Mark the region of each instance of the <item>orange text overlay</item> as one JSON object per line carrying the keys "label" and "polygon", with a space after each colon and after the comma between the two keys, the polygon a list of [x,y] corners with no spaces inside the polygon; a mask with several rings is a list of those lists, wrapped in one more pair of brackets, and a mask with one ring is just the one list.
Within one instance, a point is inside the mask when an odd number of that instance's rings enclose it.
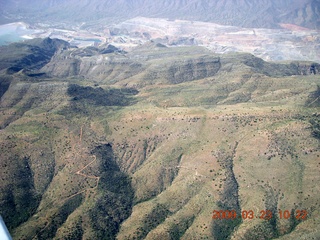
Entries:
{"label": "orange text overlay", "polygon": [[275,211],[267,210],[261,210],[261,211],[257,213],[251,210],[246,210],[238,211],[238,212],[234,210],[215,210],[214,209],[212,218],[215,219],[238,219],[240,218],[245,220],[248,219],[258,219],[271,220],[272,218],[285,219],[292,219],[303,220],[307,219],[308,214],[306,210],[279,210]]}

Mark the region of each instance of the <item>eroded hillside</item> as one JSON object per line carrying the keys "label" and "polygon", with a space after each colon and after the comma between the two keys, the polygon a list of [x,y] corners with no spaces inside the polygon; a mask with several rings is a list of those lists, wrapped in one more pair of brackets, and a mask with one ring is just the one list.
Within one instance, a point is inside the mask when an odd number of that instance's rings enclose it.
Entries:
{"label": "eroded hillside", "polygon": [[[316,239],[320,238],[319,225],[319,125],[319,65],[312,63],[277,64],[265,62],[248,54],[216,55],[199,47],[168,48],[162,45],[148,44],[128,53],[113,51],[105,53],[99,49],[73,49],[65,46],[56,50],[50,61],[43,66],[37,65],[27,71],[9,72],[4,68],[1,79],[0,142],[1,146],[0,169],[0,212],[15,239],[276,239]],[[243,217],[230,220],[212,219],[214,210],[234,210],[239,216],[246,211],[255,213],[255,218]],[[273,215],[269,220],[258,218],[268,209]],[[299,211],[307,211],[305,219],[296,218]],[[283,215],[286,210],[292,213],[286,220]],[[311,65],[316,69],[316,74],[310,74]]]}

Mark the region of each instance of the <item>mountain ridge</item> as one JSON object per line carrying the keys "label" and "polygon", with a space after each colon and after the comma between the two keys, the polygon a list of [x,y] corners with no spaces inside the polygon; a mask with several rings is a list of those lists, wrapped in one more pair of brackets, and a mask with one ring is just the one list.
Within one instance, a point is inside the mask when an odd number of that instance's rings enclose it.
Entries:
{"label": "mountain ridge", "polygon": [[202,1],[195,0],[175,1],[162,0],[155,2],[146,0],[132,1],[127,0],[117,1],[103,0],[105,1],[87,1],[83,0],[75,2],[73,1],[34,1],[31,3],[24,0],[17,1],[1,1],[1,16],[9,21],[17,18],[26,19],[27,21],[36,22],[42,21],[46,22],[53,21],[60,22],[67,21],[75,23],[86,22],[109,21],[109,23],[118,23],[125,20],[139,16],[204,21],[213,22],[225,25],[231,25],[245,27],[250,27],[279,28],[279,24],[284,23],[289,23],[313,29],[320,29],[320,24],[319,19],[320,9],[318,0],[291,1],[287,0],[283,1],[269,0],[264,1],[232,0],[225,1],[221,0],[212,2],[208,0]]}

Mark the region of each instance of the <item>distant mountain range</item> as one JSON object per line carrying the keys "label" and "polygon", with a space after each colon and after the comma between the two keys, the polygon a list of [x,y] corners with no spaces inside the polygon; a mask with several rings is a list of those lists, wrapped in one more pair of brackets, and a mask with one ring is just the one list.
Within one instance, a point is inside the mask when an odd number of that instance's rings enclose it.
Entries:
{"label": "distant mountain range", "polygon": [[101,20],[105,23],[117,23],[137,16],[206,21],[227,25],[231,25],[245,27],[251,27],[278,28],[280,23],[288,23],[314,29],[320,29],[320,1],[318,0],[253,0],[219,0],[215,1],[205,0],[161,0],[157,1],[143,0],[120,0],[116,1],[106,0],[94,0],[90,1],[86,0],[69,1],[61,0],[49,0],[47,1],[35,0],[31,2],[27,0],[7,0],[9,1],[0,0],[0,23],[6,23],[19,20],[30,22],[67,22],[80,23],[96,22]]}

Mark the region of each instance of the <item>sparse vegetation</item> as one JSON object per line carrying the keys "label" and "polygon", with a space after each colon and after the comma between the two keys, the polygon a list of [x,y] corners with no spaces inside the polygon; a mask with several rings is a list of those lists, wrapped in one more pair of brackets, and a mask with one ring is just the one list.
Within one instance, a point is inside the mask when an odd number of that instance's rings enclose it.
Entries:
{"label": "sparse vegetation", "polygon": [[[114,71],[105,78],[95,76],[89,81],[85,77],[47,78],[50,74],[37,76],[37,81],[26,80],[35,77],[19,72],[1,99],[0,124],[2,128],[0,134],[1,159],[0,164],[0,212],[16,239],[145,239],[153,239],[158,236],[174,239],[226,239],[238,236],[248,239],[284,237],[286,233],[293,239],[303,235],[303,231],[317,231],[313,224],[320,224],[315,215],[318,210],[319,154],[319,119],[317,102],[318,90],[306,99],[311,86],[319,85],[319,75],[303,75],[286,77],[296,65],[274,65],[243,54],[210,57],[207,50],[196,47],[186,48],[162,48],[153,54],[154,48],[142,48],[133,55],[146,56],[134,75],[126,64],[135,57],[116,62],[118,55],[112,55],[113,62],[105,62]],[[211,214],[214,209],[235,210],[239,215],[242,210],[254,210],[256,214],[266,208],[271,209],[275,217],[270,221],[255,219],[246,222],[239,219],[232,221],[213,221]],[[291,218],[284,224],[276,214],[278,209],[306,209],[310,212],[302,230],[298,227],[301,222]],[[177,72],[181,63],[185,67],[198,67],[185,74],[196,74],[187,78]],[[275,77],[263,72],[275,67]],[[95,56],[97,49],[87,49],[87,54]],[[157,77],[146,79],[152,68]],[[166,78],[165,71],[173,78]],[[201,59],[207,60],[205,64],[201,64]],[[174,62],[173,68],[167,67]],[[200,72],[206,68],[209,72]]]}
{"label": "sparse vegetation", "polygon": [[77,196],[66,201],[50,219],[45,228],[41,230],[36,234],[38,239],[53,239],[59,227],[65,222],[67,218],[75,209],[80,206],[83,199],[82,195],[77,195]]}
{"label": "sparse vegetation", "polygon": [[29,159],[26,157],[20,160],[18,155],[14,155],[10,160],[9,164],[14,165],[13,170],[13,177],[11,184],[1,189],[1,198],[0,213],[6,221],[10,230],[11,230],[18,226],[29,218],[35,212],[40,200],[40,196],[38,196],[35,190],[33,181],[32,170],[30,166]]}
{"label": "sparse vegetation", "polygon": [[320,119],[318,115],[317,117],[313,117],[310,121],[312,133],[312,136],[320,140]]}
{"label": "sparse vegetation", "polygon": [[306,103],[306,106],[311,107],[320,107],[320,85],[317,85],[317,89],[310,94],[308,99]]}
{"label": "sparse vegetation", "polygon": [[127,97],[134,95],[138,93],[138,91],[134,89],[113,89],[105,90],[101,88],[84,87],[74,84],[73,84],[69,86],[68,90],[68,94],[73,97],[73,101],[78,101],[85,100],[89,103],[96,104],[94,105],[111,106],[125,106],[131,103],[129,98]]}
{"label": "sparse vegetation", "polygon": [[125,174],[121,172],[115,161],[112,150],[111,145],[103,145],[95,148],[93,151],[97,156],[100,162],[99,166],[101,175],[98,188],[100,195],[93,208],[89,212],[92,227],[95,231],[95,237],[98,239],[115,239],[121,224],[131,214],[133,202],[133,191],[129,177]]}

